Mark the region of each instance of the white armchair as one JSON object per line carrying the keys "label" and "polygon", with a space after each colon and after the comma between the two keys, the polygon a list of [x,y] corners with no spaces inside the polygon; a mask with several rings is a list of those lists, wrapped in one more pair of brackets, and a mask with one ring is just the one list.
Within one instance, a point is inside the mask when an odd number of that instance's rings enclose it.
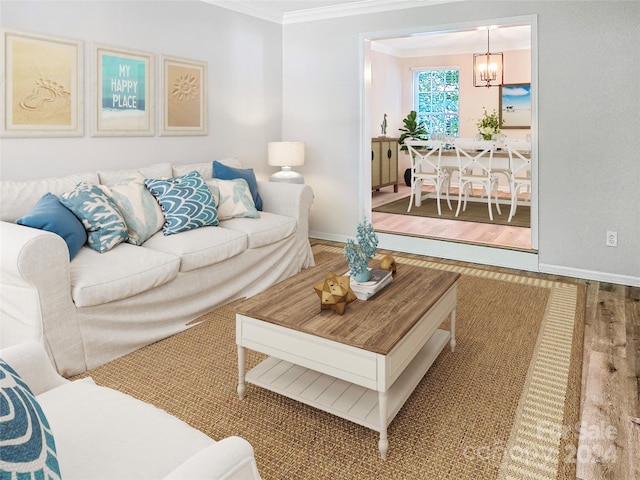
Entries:
{"label": "white armchair", "polygon": [[[20,377],[28,385],[47,420],[53,437],[61,477],[67,479],[207,479],[260,479],[251,445],[241,437],[229,437],[217,442],[206,435],[160,409],[117,391],[96,385],[90,378],[70,382],[59,375],[52,366],[44,349],[39,343],[19,344],[0,351],[0,356]],[[1,375],[3,398],[27,398],[24,393],[14,394],[19,387],[18,382]],[[0,425],[3,437],[11,435],[11,425]],[[11,458],[18,468],[24,468],[20,458]]]}

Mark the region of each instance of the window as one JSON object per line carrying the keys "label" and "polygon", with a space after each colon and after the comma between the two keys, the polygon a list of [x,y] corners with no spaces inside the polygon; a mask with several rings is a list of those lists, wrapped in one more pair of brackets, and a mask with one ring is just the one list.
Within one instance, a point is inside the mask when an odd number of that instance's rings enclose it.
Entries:
{"label": "window", "polygon": [[429,134],[447,134],[458,136],[459,132],[459,69],[427,69],[414,71],[414,108],[418,114],[418,118],[424,121]]}

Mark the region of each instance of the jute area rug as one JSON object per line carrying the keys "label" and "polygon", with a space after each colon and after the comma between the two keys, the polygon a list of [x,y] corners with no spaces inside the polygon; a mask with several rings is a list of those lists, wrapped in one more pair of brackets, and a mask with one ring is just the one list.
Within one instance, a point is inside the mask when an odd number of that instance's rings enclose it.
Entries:
{"label": "jute area rug", "polygon": [[[380,460],[377,445],[379,433],[249,384],[245,400],[239,401],[236,391],[237,379],[234,303],[207,314],[191,329],[146,347],[85,373],[99,384],[115,388],[170,412],[215,439],[239,434],[253,445],[259,470],[264,479],[566,479],[575,478],[576,426],[578,422],[585,296],[584,286],[396,255],[399,276],[403,265],[410,264],[460,272],[456,329],[457,346],[454,354],[446,347],[391,424],[388,431],[390,445],[387,460]],[[321,266],[330,256],[343,253],[340,247],[318,244],[313,247],[321,278],[325,278]],[[265,357],[247,350],[248,369]]]}
{"label": "jute area rug", "polygon": [[445,198],[441,199],[441,215],[438,215],[437,208],[437,202],[435,198],[428,198],[422,201],[420,207],[413,205],[410,212],[407,212],[410,198],[409,196],[384,204],[372,209],[374,212],[427,217],[464,221],[530,228],[530,207],[527,205],[518,206],[516,212],[510,223],[508,219],[510,207],[508,204],[500,204],[501,214],[498,213],[493,202],[492,206],[493,222],[489,217],[486,201],[478,202],[468,201],[466,210],[462,212],[462,207],[458,217],[455,217],[457,206],[457,195],[451,197],[452,210],[449,209]]}

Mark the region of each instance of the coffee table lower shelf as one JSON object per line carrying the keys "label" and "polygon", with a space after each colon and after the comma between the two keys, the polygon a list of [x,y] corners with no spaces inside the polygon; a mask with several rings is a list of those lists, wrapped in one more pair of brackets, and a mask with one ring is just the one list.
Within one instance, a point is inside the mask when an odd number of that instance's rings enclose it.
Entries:
{"label": "coffee table lower shelf", "polygon": [[434,333],[390,388],[387,394],[388,401],[387,418],[381,420],[378,406],[379,392],[273,357],[269,357],[246,373],[246,381],[253,384],[288,397],[379,432],[386,429],[440,353],[451,339],[450,331],[438,329]]}

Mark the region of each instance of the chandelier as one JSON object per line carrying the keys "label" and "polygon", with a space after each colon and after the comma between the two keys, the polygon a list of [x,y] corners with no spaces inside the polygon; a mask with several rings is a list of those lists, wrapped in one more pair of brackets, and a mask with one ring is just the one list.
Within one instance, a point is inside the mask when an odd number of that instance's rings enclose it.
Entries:
{"label": "chandelier", "polygon": [[473,54],[474,87],[491,87],[503,85],[503,67],[504,65],[502,52],[491,53],[489,43],[489,29],[487,29],[487,49],[486,53],[479,53]]}

